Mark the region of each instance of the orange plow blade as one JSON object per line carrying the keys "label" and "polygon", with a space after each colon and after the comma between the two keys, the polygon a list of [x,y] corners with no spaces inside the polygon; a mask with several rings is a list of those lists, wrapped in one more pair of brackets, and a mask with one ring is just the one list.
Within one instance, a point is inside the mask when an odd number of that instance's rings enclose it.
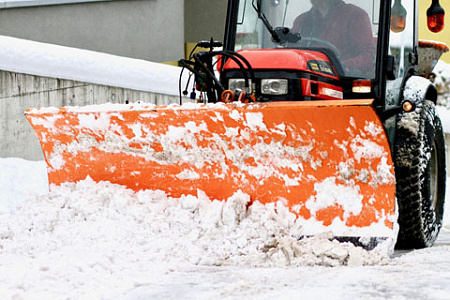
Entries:
{"label": "orange plow blade", "polygon": [[37,134],[48,166],[49,183],[58,185],[65,182],[76,182],[89,176],[96,181],[108,181],[126,186],[134,190],[151,189],[162,190],[174,198],[189,194],[196,195],[200,189],[212,199],[225,200],[240,190],[263,204],[281,202],[297,216],[304,235],[312,235],[325,231],[332,231],[335,236],[365,237],[394,237],[395,217],[395,180],[388,139],[382,125],[369,100],[347,100],[343,101],[318,101],[241,104],[198,104],[158,106],[148,104],[88,106],[81,108],[45,108],[27,110],[26,116]]}

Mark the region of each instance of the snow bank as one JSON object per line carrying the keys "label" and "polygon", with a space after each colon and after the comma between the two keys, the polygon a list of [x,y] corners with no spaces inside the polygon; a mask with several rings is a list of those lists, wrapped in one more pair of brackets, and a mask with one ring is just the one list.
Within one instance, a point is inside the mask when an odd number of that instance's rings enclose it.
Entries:
{"label": "snow bank", "polygon": [[49,44],[4,36],[0,36],[0,69],[6,71],[85,82],[164,94],[173,95],[178,95],[178,85],[181,68],[142,60],[123,57],[97,52]]}
{"label": "snow bank", "polygon": [[439,92],[442,96],[443,100],[448,101],[448,97],[450,92],[450,64],[447,63],[441,60],[438,62],[433,70],[433,72],[435,75],[434,82]]}
{"label": "snow bank", "polygon": [[264,206],[256,202],[247,211],[248,196],[239,192],[224,202],[212,201],[200,192],[198,197],[188,196],[178,199],[173,199],[158,191],[146,191],[135,193],[123,187],[105,182],[96,183],[89,179],[78,183],[54,187],[48,195],[34,196],[17,208],[13,213],[0,215],[0,281],[3,285],[2,295],[43,297],[94,298],[111,297],[123,290],[131,289],[158,275],[187,265],[269,267],[362,265],[385,264],[389,261],[388,255],[375,251],[368,252],[351,244],[330,241],[327,234],[298,241],[291,237],[296,229],[292,217],[281,204]]}
{"label": "snow bank", "polygon": [[22,203],[26,198],[32,195],[40,196],[48,193],[48,183],[46,171],[46,165],[44,161],[29,161],[19,158],[9,158],[5,159],[0,159],[0,214],[4,213],[8,213],[14,209],[17,205]]}
{"label": "snow bank", "polygon": [[435,75],[434,82],[439,94],[438,99],[438,103],[437,110],[443,125],[444,132],[450,133],[450,104],[449,100],[450,96],[450,64],[446,63],[440,60],[435,67],[433,71]]}

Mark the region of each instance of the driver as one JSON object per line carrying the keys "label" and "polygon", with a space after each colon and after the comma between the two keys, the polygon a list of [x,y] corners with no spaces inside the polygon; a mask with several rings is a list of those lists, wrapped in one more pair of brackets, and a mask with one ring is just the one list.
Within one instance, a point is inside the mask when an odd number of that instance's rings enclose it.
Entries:
{"label": "driver", "polygon": [[[303,39],[308,43],[308,37],[317,38],[333,44],[340,52],[340,59],[346,70],[346,75],[368,77],[374,68],[374,61],[376,48],[372,33],[370,20],[366,11],[352,4],[347,4],[341,0],[311,0],[312,7],[309,11],[300,15],[295,19],[292,30],[294,32],[298,32]],[[320,41],[317,43],[312,42],[309,46],[315,46],[320,47]]]}

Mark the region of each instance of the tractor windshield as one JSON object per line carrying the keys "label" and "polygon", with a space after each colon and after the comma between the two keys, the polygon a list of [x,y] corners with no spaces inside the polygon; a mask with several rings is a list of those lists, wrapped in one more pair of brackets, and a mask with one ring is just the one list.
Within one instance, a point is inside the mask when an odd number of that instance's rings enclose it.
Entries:
{"label": "tractor windshield", "polygon": [[323,52],[336,61],[341,63],[345,77],[374,78],[376,50],[380,4],[380,0],[245,0],[241,0],[239,9],[235,50],[246,49],[295,48],[314,50]]}

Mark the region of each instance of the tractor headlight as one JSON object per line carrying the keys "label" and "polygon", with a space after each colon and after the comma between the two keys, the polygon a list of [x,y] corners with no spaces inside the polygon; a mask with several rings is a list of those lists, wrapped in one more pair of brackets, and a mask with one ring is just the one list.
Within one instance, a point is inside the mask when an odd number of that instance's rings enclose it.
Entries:
{"label": "tractor headlight", "polygon": [[261,92],[262,94],[271,95],[284,95],[288,93],[288,83],[287,79],[262,79],[261,82]]}
{"label": "tractor headlight", "polygon": [[232,90],[233,91],[244,91],[249,92],[251,88],[252,84],[252,81],[249,79],[248,81],[249,87],[247,90],[245,87],[245,79],[237,78],[231,78],[233,79],[229,79],[228,85],[228,89]]}

